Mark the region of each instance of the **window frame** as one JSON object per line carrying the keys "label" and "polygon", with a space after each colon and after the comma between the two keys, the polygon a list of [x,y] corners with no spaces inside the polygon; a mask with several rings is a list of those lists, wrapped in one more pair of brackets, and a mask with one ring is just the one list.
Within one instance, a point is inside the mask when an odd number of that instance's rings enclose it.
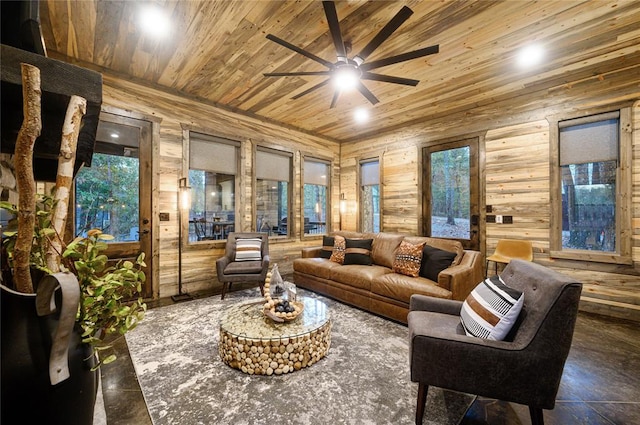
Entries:
{"label": "window frame", "polygon": [[[235,147],[236,153],[236,172],[234,180],[234,189],[236,196],[236,201],[234,204],[235,226],[236,231],[241,227],[239,210],[241,210],[238,201],[241,188],[240,182],[240,178],[243,173],[242,158],[242,146],[243,142],[223,134],[211,130],[199,128],[188,125],[182,125],[183,145],[182,172],[180,177],[189,181],[190,161],[191,133],[196,133],[204,138],[222,139],[216,143],[224,143],[225,139],[231,145]],[[178,224],[182,226],[182,231],[183,235],[188,235],[181,242],[184,248],[208,248],[222,246],[226,243],[227,239],[212,239],[197,241],[190,241],[188,236],[190,224],[189,221],[189,214],[182,214],[182,223]],[[194,195],[190,192],[190,201]]]}
{"label": "window frame", "polygon": [[[633,264],[632,257],[631,209],[632,187],[632,141],[631,124],[632,115],[631,107],[624,105],[619,107],[595,110],[576,114],[553,117],[548,119],[550,127],[550,258],[557,259],[578,260],[591,262],[629,265]],[[618,166],[616,173],[616,203],[615,207],[616,221],[616,247],[614,252],[562,248],[562,187],[561,182],[562,176],[560,162],[560,123],[565,121],[576,120],[575,124],[601,121],[606,119],[606,113],[619,112]]]}
{"label": "window frame", "polygon": [[362,206],[362,165],[366,163],[378,162],[379,184],[378,182],[379,190],[379,232],[384,232],[383,219],[383,203],[384,195],[383,182],[384,178],[383,171],[383,157],[381,153],[375,155],[358,158],[357,163],[358,167],[357,176],[357,205],[359,205],[358,220],[358,231],[363,233],[364,225],[363,227],[364,219],[364,209]]}
{"label": "window frame", "polygon": [[[301,154],[300,169],[300,218],[301,239],[316,239],[329,234],[329,229],[331,229],[332,205],[332,176],[333,164],[331,159],[320,157],[320,156],[302,152]],[[326,187],[327,187],[326,204],[325,229],[325,233],[311,234],[306,234],[304,231],[304,207],[305,167],[305,162],[311,162],[322,163],[326,165],[328,169]]]}
{"label": "window frame", "polygon": [[[287,235],[272,235],[270,229],[268,238],[271,240],[289,240],[294,238],[297,230],[297,223],[295,219],[295,213],[293,209],[294,198],[293,193],[295,193],[296,187],[295,179],[293,178],[294,172],[294,152],[280,147],[273,147],[269,145],[260,143],[254,145],[252,156],[253,171],[252,174],[252,192],[254,195],[252,198],[252,223],[251,227],[256,232],[260,231],[257,227],[258,212],[257,207],[257,152],[260,151],[288,157],[290,162],[289,167],[289,174],[287,196]],[[292,220],[289,219],[291,216]]]}

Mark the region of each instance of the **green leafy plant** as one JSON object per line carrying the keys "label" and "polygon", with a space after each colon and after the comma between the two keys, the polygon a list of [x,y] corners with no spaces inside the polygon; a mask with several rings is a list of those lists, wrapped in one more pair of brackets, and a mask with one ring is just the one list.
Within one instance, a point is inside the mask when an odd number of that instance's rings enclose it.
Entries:
{"label": "green leafy plant", "polygon": [[[112,347],[107,342],[112,334],[122,335],[135,328],[144,317],[146,306],[141,297],[142,285],[146,279],[143,269],[146,265],[144,253],[139,254],[135,261],[121,260],[113,264],[104,252],[108,247],[107,241],[115,238],[97,229],[92,229],[84,236],[78,237],[68,244],[62,253],[61,269],[72,273],[77,277],[80,287],[80,300],[76,321],[82,330],[83,342],[90,344],[98,352],[108,350]],[[37,203],[36,222],[30,259],[32,268],[51,274],[45,263],[45,253],[48,239],[55,235],[55,231],[51,227],[52,197],[40,195]],[[12,263],[13,247],[15,243],[16,232],[10,231],[4,233],[3,245],[7,254],[9,267]],[[97,367],[110,363],[116,359],[115,354],[106,354],[100,358]],[[11,203],[2,202],[0,206],[15,215],[19,212]]]}

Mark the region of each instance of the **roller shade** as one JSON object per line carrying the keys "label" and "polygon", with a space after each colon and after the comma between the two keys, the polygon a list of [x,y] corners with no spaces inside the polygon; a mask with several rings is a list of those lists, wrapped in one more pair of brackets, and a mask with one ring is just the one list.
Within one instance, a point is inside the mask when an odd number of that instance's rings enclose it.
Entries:
{"label": "roller shade", "polygon": [[361,163],[361,186],[373,185],[377,185],[380,183],[379,166],[379,161],[370,161]]}
{"label": "roller shade", "polygon": [[263,149],[258,149],[256,152],[256,178],[265,180],[286,181],[290,180],[291,159],[292,155],[285,152]]}
{"label": "roller shade", "polygon": [[596,162],[603,162],[618,159],[619,135],[619,112],[591,117],[584,119],[566,121],[559,123],[560,157],[560,165],[577,164]]}
{"label": "roller shade", "polygon": [[327,186],[329,177],[329,165],[328,163],[310,160],[305,160],[304,165],[304,183],[306,184]]}
{"label": "roller shade", "polygon": [[240,144],[231,140],[204,135],[191,133],[189,145],[189,168],[224,174],[237,175],[237,149]]}

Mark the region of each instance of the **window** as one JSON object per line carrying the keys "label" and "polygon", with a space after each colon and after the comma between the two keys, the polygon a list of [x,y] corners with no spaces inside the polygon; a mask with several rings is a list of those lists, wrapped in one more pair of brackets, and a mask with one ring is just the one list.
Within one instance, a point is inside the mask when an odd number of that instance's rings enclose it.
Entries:
{"label": "window", "polygon": [[325,234],[327,227],[328,195],[330,165],[328,162],[316,159],[304,159],[303,203],[304,219],[304,234]]}
{"label": "window", "polygon": [[235,200],[239,142],[194,132],[189,133],[189,185],[191,189],[191,205],[189,213],[189,241],[218,240],[226,239],[229,233],[235,230],[235,213],[236,209]]}
{"label": "window", "polygon": [[140,132],[138,128],[100,121],[91,167],[85,167],[80,170],[75,180],[75,235],[85,235],[88,230],[96,228],[114,236],[113,242],[139,241],[139,198],[140,189],[139,144]]}
{"label": "window", "polygon": [[620,164],[629,164],[631,140],[626,140],[627,135],[620,131],[625,115],[619,111],[613,112],[558,122],[558,165],[556,171],[558,210],[555,217],[555,228],[560,231],[554,238],[552,255],[560,257],[570,255],[597,261],[625,263],[630,261],[630,240],[623,240],[621,235],[628,235],[629,223],[629,206],[625,200],[629,198],[630,178],[626,170],[631,167],[620,167]]}
{"label": "window", "polygon": [[258,147],[256,151],[256,201],[256,228],[258,232],[265,232],[271,235],[289,236],[291,232],[292,217],[289,217],[290,205],[290,191],[292,154],[267,148]]}
{"label": "window", "polygon": [[364,232],[380,232],[380,168],[378,159],[364,160],[360,162],[360,181],[361,191],[360,195],[361,215],[361,230]]}

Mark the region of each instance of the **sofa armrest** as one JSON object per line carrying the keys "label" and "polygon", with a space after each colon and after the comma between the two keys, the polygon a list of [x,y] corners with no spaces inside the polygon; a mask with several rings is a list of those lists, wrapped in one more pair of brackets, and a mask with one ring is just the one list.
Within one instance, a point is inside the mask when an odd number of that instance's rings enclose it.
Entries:
{"label": "sofa armrest", "polygon": [[450,267],[442,271],[438,276],[438,285],[451,291],[453,300],[464,300],[478,283],[484,279],[481,253],[477,251],[465,250],[461,261],[458,265]]}
{"label": "sofa armrest", "polygon": [[452,315],[459,315],[462,307],[462,301],[444,299],[418,294],[413,294],[410,299],[410,311],[427,311]]}
{"label": "sofa armrest", "polygon": [[219,280],[222,279],[222,278],[224,274],[224,270],[229,263],[230,263],[230,259],[226,256],[223,256],[216,260],[216,267],[217,275]]}
{"label": "sofa armrest", "polygon": [[304,247],[306,248],[302,248],[302,258],[311,258],[320,257],[320,253],[322,249],[321,247]]}

